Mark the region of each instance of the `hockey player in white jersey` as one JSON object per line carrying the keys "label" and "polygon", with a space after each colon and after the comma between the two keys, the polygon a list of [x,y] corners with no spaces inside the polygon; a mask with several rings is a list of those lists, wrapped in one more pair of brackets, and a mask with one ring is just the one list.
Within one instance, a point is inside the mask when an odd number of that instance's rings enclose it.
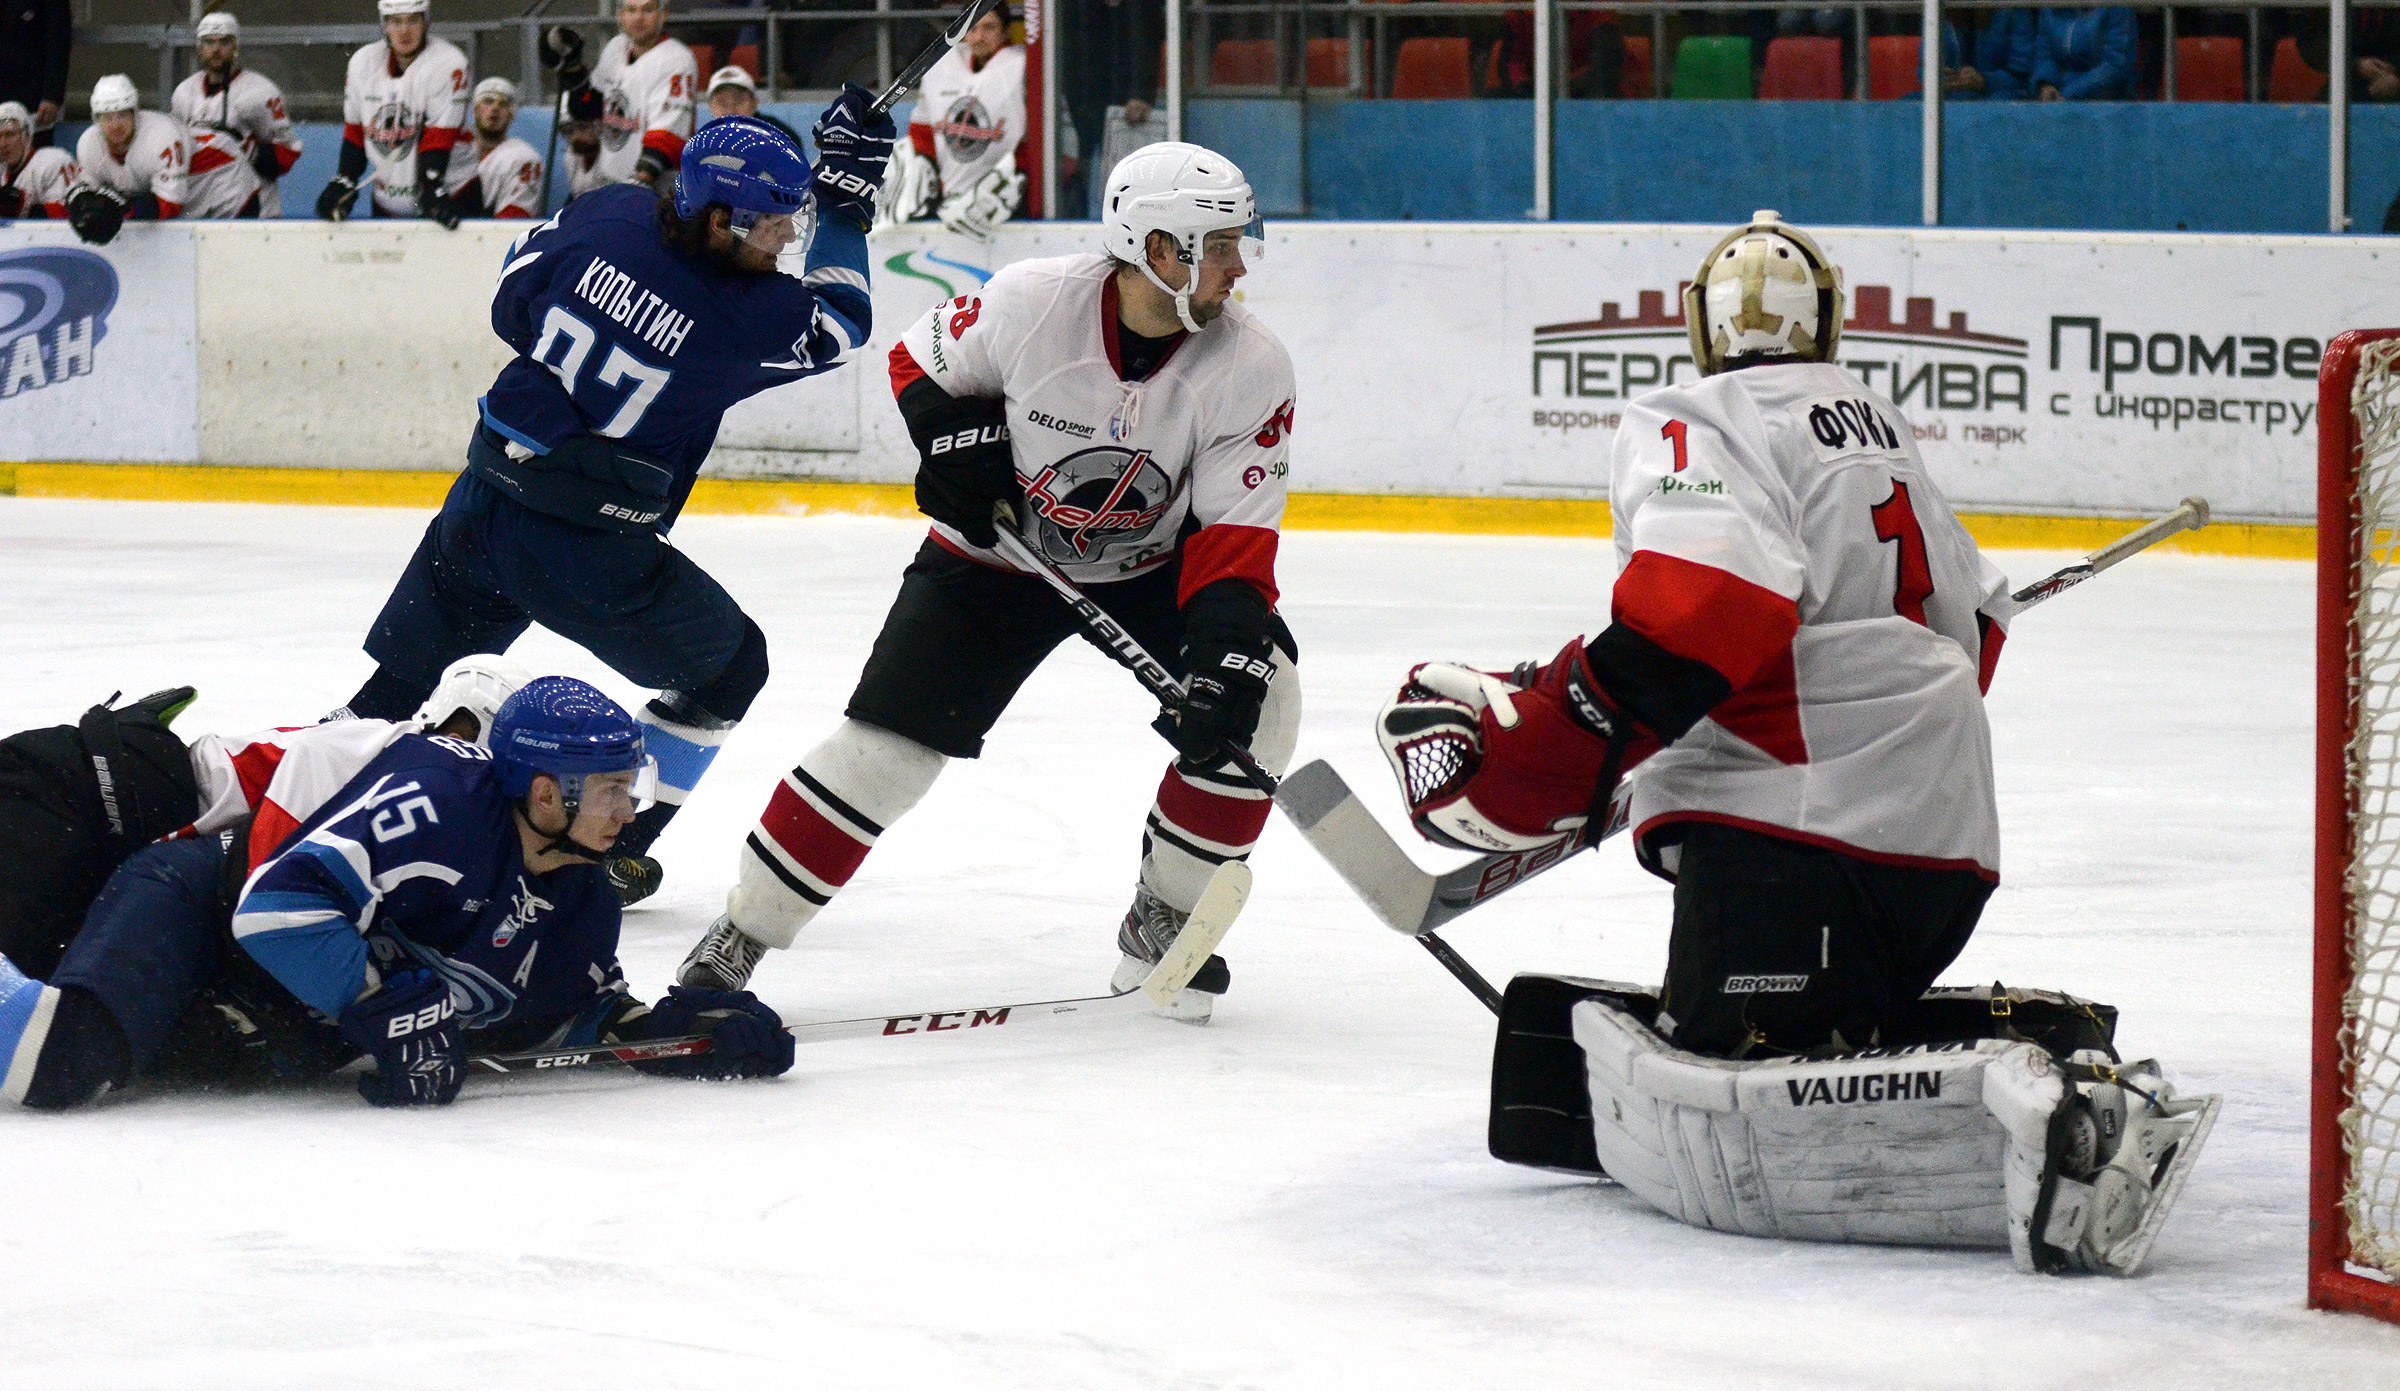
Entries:
{"label": "hockey player in white jersey", "polygon": [[1026,182],[1017,151],[1027,132],[1025,49],[1006,44],[1009,7],[1004,3],[969,29],[964,41],[937,61],[920,84],[905,143],[899,144],[881,200],[879,221],[883,226],[933,216],[951,231],[986,239],[1021,207]]}
{"label": "hockey player in white jersey", "polygon": [[195,29],[200,68],[175,88],[170,104],[171,113],[193,133],[209,129],[230,137],[259,180],[257,217],[276,218],[282,215],[279,180],[291,170],[304,148],[287,113],[280,89],[273,81],[240,65],[238,18],[221,11],[202,16]]}
{"label": "hockey player in white jersey", "polygon": [[[984,737],[1034,669],[1079,626],[1059,597],[996,550],[995,506],[1007,507],[1023,540],[1055,563],[1185,683],[1172,726],[1178,757],[1164,772],[1144,831],[1133,903],[1120,926],[1117,989],[1131,988],[1171,945],[1217,866],[1249,855],[1271,806],[1235,769],[1225,747],[1244,748],[1272,773],[1290,758],[1300,710],[1295,641],[1276,609],[1275,565],[1293,427],[1293,371],[1281,343],[1230,296],[1258,247],[1253,192],[1233,163],[1196,145],[1160,143],[1125,159],[1111,175],[1102,252],[1014,263],[973,293],[940,304],[904,334],[889,363],[900,410],[920,451],[917,503],[935,522],[904,579],[840,725],[778,787],[745,846],[727,909],[682,965],[684,982],[744,982],[768,946],[785,946],[855,873],[878,836],[921,798],[949,759],[980,756]],[[1184,1017],[1205,1018],[1229,976],[1213,956],[1175,1006]]]}
{"label": "hockey player in white jersey", "polygon": [[127,76],[112,73],[95,82],[90,102],[95,122],[79,138],[77,152],[78,181],[67,197],[67,218],[83,241],[101,245],[112,240],[125,220],[156,221],[180,217],[187,199],[188,147],[182,125],[166,114],[139,110],[138,90]]}
{"label": "hockey player in white jersey", "polygon": [[[2000,873],[1990,739],[1982,703],[2013,610],[2004,577],[1979,551],[1926,471],[1902,413],[1833,360],[1843,314],[1839,271],[1809,237],[1765,211],[1711,249],[1685,295],[1699,381],[1652,390],[1629,404],[1612,449],[1610,483],[1619,566],[1607,628],[1506,674],[1435,662],[1418,667],[1381,716],[1379,734],[1423,835],[1479,852],[1531,850],[1572,837],[1630,781],[1630,821],[1640,862],[1676,885],[1664,986],[1659,992],[1525,976],[1511,986],[1494,1073],[1494,1151],[1519,1162],[1604,1171],[1673,1217],[1755,1235],[2012,1248],[2025,1268],[2130,1271],[2141,1259],[2212,1118],[2214,1101],[2177,1100],[2153,1063],[2117,1063],[2112,1010],[2041,991],[1927,992],[1964,946]],[[1569,1036],[1584,1066],[1561,1072],[1555,1050]],[[1575,1115],[1580,1131],[1527,1120]]]}
{"label": "hockey player in white jersey", "polygon": [[384,38],[359,49],[349,62],[344,95],[344,133],[338,173],[318,198],[317,215],[328,220],[346,220],[363,188],[371,183],[374,209],[379,216],[427,218],[456,226],[445,191],[453,150],[466,126],[469,95],[468,64],[456,45],[429,34],[429,0],[377,0]]}
{"label": "hockey player in white jersey", "polygon": [[453,160],[447,193],[455,215],[461,218],[533,218],[541,215],[543,171],[541,155],[529,143],[510,134],[516,114],[517,87],[507,79],[493,76],[476,84],[472,108],[473,144]]}
{"label": "hockey player in white jersey", "polygon": [[53,147],[33,148],[33,116],[20,102],[0,102],[0,219],[64,219],[67,215],[66,198],[79,175],[73,160],[66,151]]}
{"label": "hockey player in white jersey", "polygon": [[694,55],[685,44],[664,34],[665,0],[622,0],[617,11],[620,32],[605,45],[596,65],[586,72],[583,62],[583,40],[576,31],[562,27],[549,30],[544,41],[546,59],[558,72],[562,91],[587,86],[599,99],[599,153],[589,177],[600,182],[654,185],[677,166],[683,142],[693,133],[700,79]]}

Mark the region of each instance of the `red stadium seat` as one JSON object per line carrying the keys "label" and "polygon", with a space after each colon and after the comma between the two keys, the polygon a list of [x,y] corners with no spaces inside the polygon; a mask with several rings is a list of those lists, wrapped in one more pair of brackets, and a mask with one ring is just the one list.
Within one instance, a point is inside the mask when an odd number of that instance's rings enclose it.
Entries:
{"label": "red stadium seat", "polygon": [[1472,97],[1470,42],[1464,38],[1411,38],[1398,45],[1390,95],[1397,99],[1459,99]]}
{"label": "red stadium seat", "polygon": [[1840,40],[1822,37],[1784,37],[1771,40],[1766,47],[1764,66],[1757,89],[1758,100],[1840,100],[1844,95]]}
{"label": "red stadium seat", "polygon": [[716,69],[714,45],[693,43],[686,45],[693,54],[699,81],[705,85]]}
{"label": "red stadium seat", "polygon": [[1651,41],[1649,36],[1624,36],[1619,96],[1624,99],[1652,99],[1655,94]]}
{"label": "red stadium seat", "polygon": [[2176,39],[2176,72],[2175,93],[2177,101],[2206,102],[2240,102],[2246,99],[2244,64],[2244,41],[2237,37],[2183,37]]}
{"label": "red stadium seat", "polygon": [[750,73],[754,79],[762,79],[762,73],[759,46],[755,44],[738,44],[731,48],[728,60],[730,65],[739,67]]}
{"label": "red stadium seat", "polygon": [[1918,95],[1921,91],[1921,40],[1915,36],[1881,36],[1869,38],[1869,96],[1875,100],[1889,100]]}
{"label": "red stadium seat", "polygon": [[1349,40],[1342,38],[1312,38],[1307,41],[1307,81],[1311,88],[1348,88],[1351,84]]}
{"label": "red stadium seat", "polygon": [[2268,100],[2279,103],[2309,103],[2318,100],[2324,91],[2327,81],[2326,75],[2308,65],[2299,53],[2296,38],[2285,37],[2277,44],[2272,60]]}
{"label": "red stadium seat", "polygon": [[1256,87],[1279,86],[1279,65],[1276,41],[1270,39],[1254,40],[1222,40],[1214,46],[1211,63],[1211,84],[1219,86]]}

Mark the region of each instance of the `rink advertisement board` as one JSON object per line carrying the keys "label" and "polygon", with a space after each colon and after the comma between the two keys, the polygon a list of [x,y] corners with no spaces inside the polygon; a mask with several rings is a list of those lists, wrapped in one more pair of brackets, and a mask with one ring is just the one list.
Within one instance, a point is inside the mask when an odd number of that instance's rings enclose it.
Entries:
{"label": "rink advertisement board", "polygon": [[[1827,228],[1820,240],[1847,271],[1848,315],[1839,358],[1908,416],[1931,468],[1961,507],[1988,512],[2143,514],[2201,492],[2228,518],[2293,521],[2312,517],[2316,365],[2328,339],[2347,326],[2400,324],[2400,284],[2381,238],[2033,233]],[[53,294],[0,278],[0,324],[44,323],[0,342],[11,385],[0,399],[0,457],[455,469],[477,398],[508,352],[488,330],[488,295],[519,225],[378,221],[337,227],[305,222],[133,227],[92,256],[115,276],[117,299],[104,317],[44,309]],[[1299,380],[1293,489],[1304,492],[1543,497],[1604,497],[1609,441],[1629,397],[1692,375],[1679,291],[1722,227],[1270,224],[1268,251],[1242,283],[1244,301],[1289,347]],[[880,233],[871,244],[876,321],[871,346],[840,371],[768,392],[729,414],[710,467],[718,474],[902,482],[914,474],[915,454],[890,400],[883,359],[902,331],[939,301],[973,294],[1009,262],[1094,248],[1091,224],[1011,225],[985,243],[926,226]],[[0,252],[75,250],[65,229],[0,226]],[[101,317],[107,331],[87,347],[73,324]]]}
{"label": "rink advertisement board", "polygon": [[63,224],[0,224],[0,459],[190,462],[198,455],[194,239],[178,231],[132,226],[106,247],[86,247]]}

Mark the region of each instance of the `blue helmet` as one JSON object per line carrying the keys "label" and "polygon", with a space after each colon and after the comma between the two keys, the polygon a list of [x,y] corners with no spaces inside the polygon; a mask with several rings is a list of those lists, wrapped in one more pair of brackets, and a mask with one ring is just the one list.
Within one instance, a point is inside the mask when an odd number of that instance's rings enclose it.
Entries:
{"label": "blue helmet", "polygon": [[737,232],[744,231],[760,215],[800,215],[810,192],[811,166],[793,140],[771,124],[755,117],[737,116],[716,120],[701,128],[683,146],[673,203],[678,217],[693,221],[712,203],[725,203],[734,211]]}
{"label": "blue helmet", "polygon": [[646,801],[644,781],[654,782],[654,762],[646,755],[641,728],[622,708],[595,687],[571,677],[542,676],[528,682],[502,703],[491,721],[488,742],[502,790],[513,799],[527,797],[537,774],[554,777],[570,810],[578,804],[586,775],[636,770],[636,804]]}

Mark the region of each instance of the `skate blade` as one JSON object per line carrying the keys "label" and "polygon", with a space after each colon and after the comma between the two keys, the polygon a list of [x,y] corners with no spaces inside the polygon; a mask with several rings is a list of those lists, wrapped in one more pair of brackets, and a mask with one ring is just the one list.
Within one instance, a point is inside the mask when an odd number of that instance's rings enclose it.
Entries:
{"label": "skate blade", "polygon": [[[1196,1015],[1182,997],[1198,994],[1185,988],[1214,953],[1245,905],[1252,883],[1252,873],[1244,862],[1232,861],[1219,865],[1175,940],[1141,984],[1141,988],[1167,1017],[1205,1020],[1206,1008]],[[1213,997],[1201,996],[1205,1000],[1213,1007]]]}
{"label": "skate blade", "polygon": [[2135,1229],[2099,1257],[2111,1275],[2132,1276],[2141,1266],[2189,1174],[2221,1110],[2222,1096],[2215,1094],[2197,1097],[2176,1097],[2165,1102],[2168,1122],[2182,1122],[2173,1157],[2167,1161],[2167,1171],[2153,1186],[2152,1197]]}
{"label": "skate blade", "polygon": [[[1152,995],[1153,1012],[1161,1017],[1187,1022],[1206,1023],[1212,1017],[1215,995],[1185,987],[1176,991],[1163,1002]],[[1155,970],[1151,965],[1137,957],[1121,956],[1119,965],[1112,979],[1111,988],[1114,993],[1123,994],[1143,987]]]}

